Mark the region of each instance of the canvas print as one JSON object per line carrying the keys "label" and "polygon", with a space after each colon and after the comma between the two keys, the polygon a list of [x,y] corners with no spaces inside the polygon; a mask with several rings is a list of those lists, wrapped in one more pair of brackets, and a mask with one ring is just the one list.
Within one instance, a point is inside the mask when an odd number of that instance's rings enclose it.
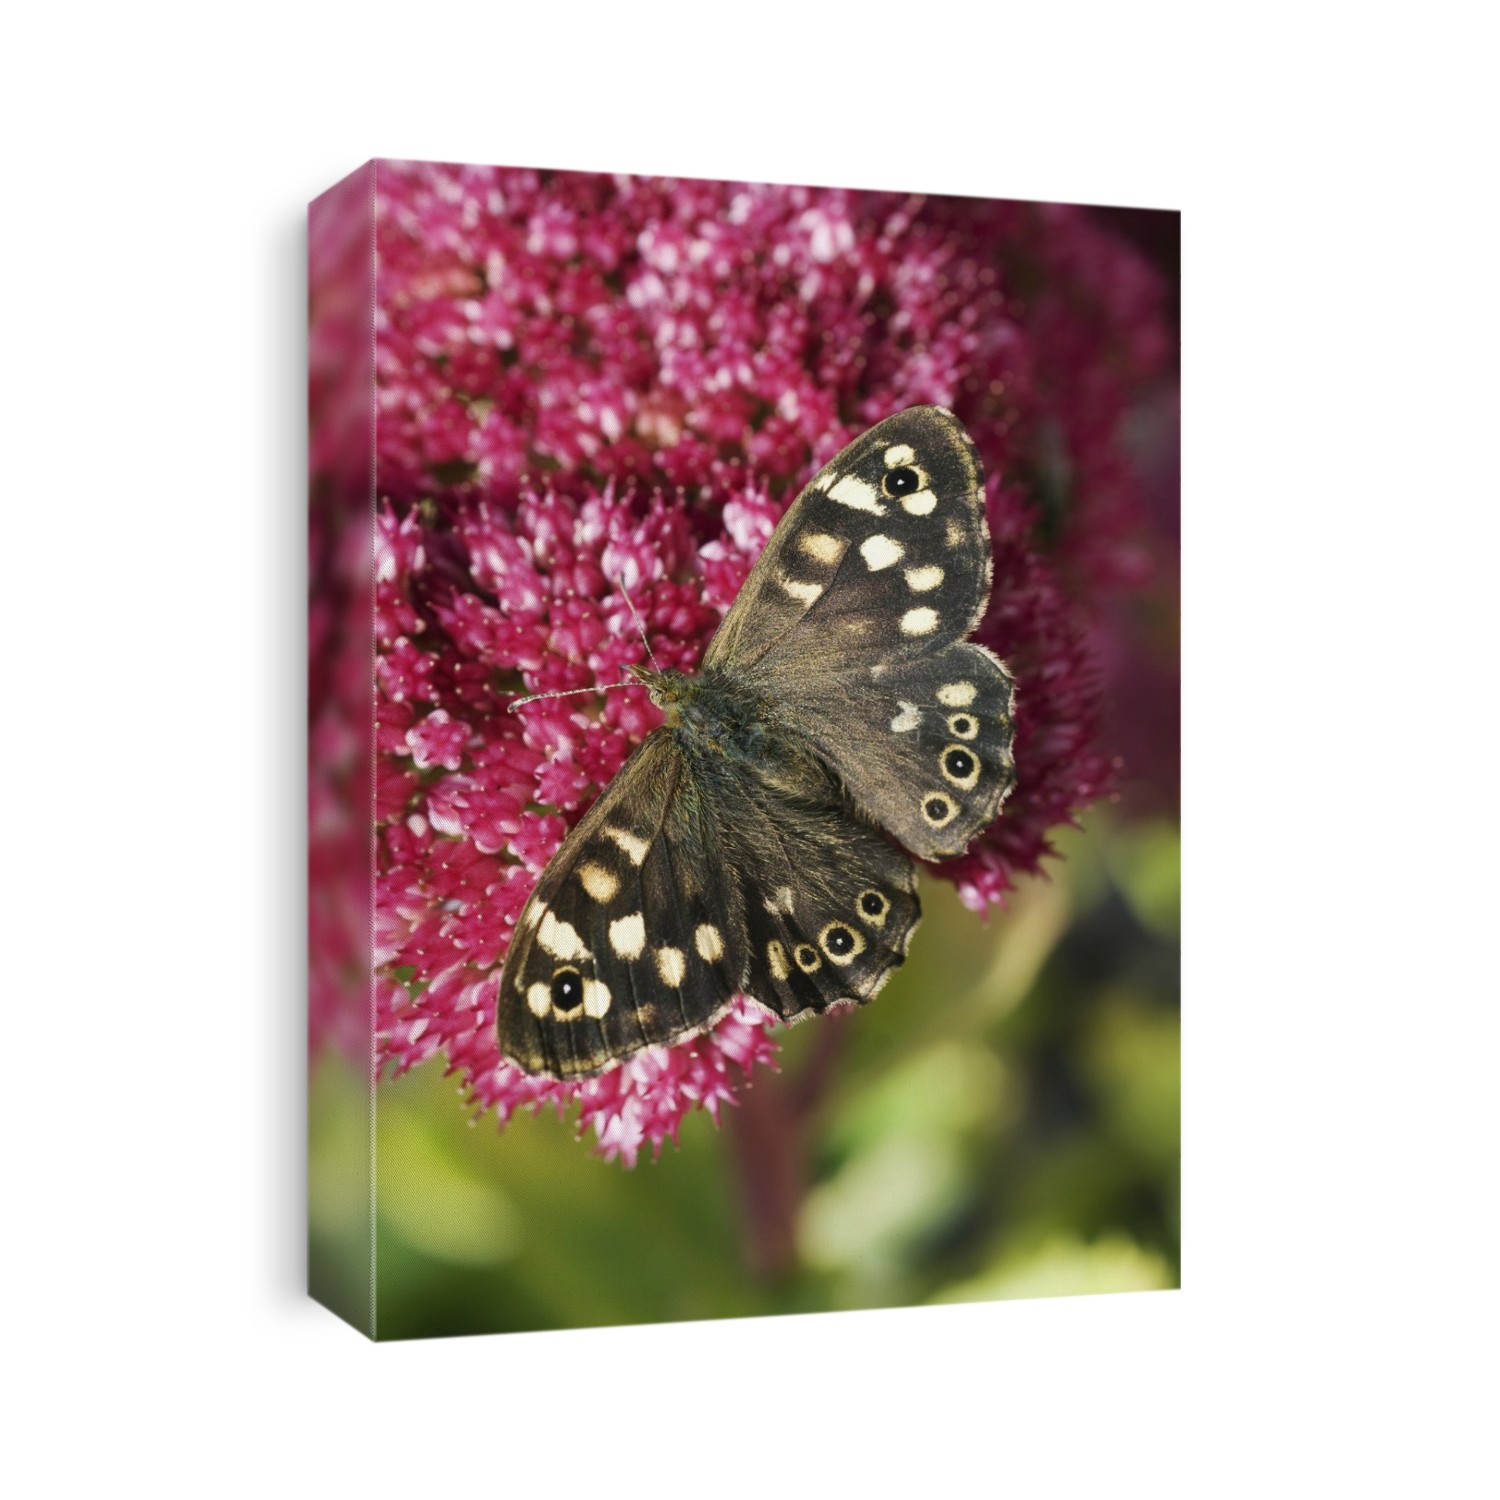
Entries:
{"label": "canvas print", "polygon": [[315,200],[310,214],[309,1283],[315,1297],[381,1339],[1172,1288],[1179,1282],[1178,215],[1162,211],[487,166],[377,161]]}

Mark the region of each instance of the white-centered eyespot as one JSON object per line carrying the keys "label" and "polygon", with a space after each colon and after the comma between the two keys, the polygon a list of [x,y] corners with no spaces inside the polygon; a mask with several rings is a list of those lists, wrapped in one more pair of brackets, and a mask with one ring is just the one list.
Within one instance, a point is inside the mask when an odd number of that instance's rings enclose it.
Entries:
{"label": "white-centered eyespot", "polygon": [[981,763],[972,751],[960,745],[948,745],[943,751],[940,760],[943,775],[951,783],[965,790],[971,789],[979,779]]}
{"label": "white-centered eyespot", "polygon": [[867,925],[878,928],[884,927],[890,908],[890,900],[883,893],[872,888],[867,888],[861,892],[857,898],[856,905],[861,918]]}
{"label": "white-centered eyespot", "polygon": [[970,706],[977,695],[977,687],[973,682],[964,681],[942,685],[937,692],[938,701],[946,707],[961,708]]}
{"label": "white-centered eyespot", "polygon": [[949,715],[946,722],[949,731],[958,738],[965,740],[971,740],[978,736],[979,729],[978,722],[972,715],[963,713]]}
{"label": "white-centered eyespot", "polygon": [[904,557],[906,548],[898,541],[882,534],[876,534],[866,539],[860,546],[860,553],[870,571],[879,571],[894,565]]}
{"label": "white-centered eyespot", "polygon": [[[930,494],[928,474],[910,461],[889,468],[881,480],[881,489],[887,498],[898,499],[908,511],[913,511],[913,503],[920,494]],[[924,514],[932,508],[929,504],[925,510],[918,510],[913,513]]]}
{"label": "white-centered eyespot", "polygon": [[[574,1015],[584,1007],[586,991],[585,982],[578,969],[569,966],[556,969],[547,988],[547,995],[553,1015],[563,1018]],[[528,994],[528,1005],[535,1011],[532,996]]]}
{"label": "white-centered eyespot", "polygon": [[848,966],[866,948],[866,940],[861,934],[844,922],[831,922],[820,932],[818,942],[821,949],[831,962],[841,967]]}
{"label": "white-centered eyespot", "polygon": [[645,945],[645,931],[642,913],[636,912],[611,922],[609,928],[609,940],[614,951],[620,958],[633,959],[640,957]]}
{"label": "white-centered eyespot", "polygon": [[908,611],[901,616],[900,629],[905,635],[918,636],[932,633],[936,628],[938,621],[937,612],[931,608],[923,606]]}
{"label": "white-centered eyespot", "polygon": [[930,792],[923,797],[921,804],[922,815],[929,826],[936,829],[946,826],[957,814],[957,805],[949,796],[939,792]]}

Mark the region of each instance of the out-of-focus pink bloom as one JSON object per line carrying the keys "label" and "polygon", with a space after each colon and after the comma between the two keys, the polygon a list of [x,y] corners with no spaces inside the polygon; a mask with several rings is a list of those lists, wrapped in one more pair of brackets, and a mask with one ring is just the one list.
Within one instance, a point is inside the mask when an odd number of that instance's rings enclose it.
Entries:
{"label": "out-of-focus pink bloom", "polygon": [[1017,787],[1000,821],[962,859],[932,867],[980,911],[1047,853],[1047,833],[1112,786],[1088,635],[1097,599],[1146,577],[1152,556],[1138,541],[1138,501],[1119,435],[1133,395],[1168,349],[1155,281],[1137,258],[1078,209],[434,165],[381,164],[377,172],[376,911],[379,1056],[396,1072],[441,1054],[482,1110],[577,1101],[602,1153],[632,1162],[646,1143],[658,1150],[688,1110],[732,1102],[736,1083],[775,1053],[762,1012],[741,1002],[712,1032],[670,1049],[652,1049],[599,1079],[565,1085],[527,1077],[499,1059],[493,1028],[498,973],[516,917],[550,855],[659,716],[639,687],[506,709],[513,695],[616,683],[645,653],[623,594],[628,589],[661,665],[692,669],[786,505],[820,464],[870,424],[918,401],[953,407],[984,456],[996,566],[991,608],[975,637],[1002,654],[1018,676]]}

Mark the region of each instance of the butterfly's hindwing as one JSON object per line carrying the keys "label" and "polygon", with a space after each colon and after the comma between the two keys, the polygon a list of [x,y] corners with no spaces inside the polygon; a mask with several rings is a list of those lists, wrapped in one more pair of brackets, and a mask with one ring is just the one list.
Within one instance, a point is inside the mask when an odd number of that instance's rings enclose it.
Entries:
{"label": "butterfly's hindwing", "polygon": [[795,789],[765,775],[736,775],[720,790],[725,823],[721,844],[730,857],[723,878],[738,891],[736,909],[743,913],[744,991],[787,1021],[843,1003],[868,1001],[903,960],[921,915],[911,861],[848,811],[834,782],[824,774],[808,772]]}
{"label": "butterfly's hindwing", "polygon": [[1003,665],[985,648],[960,640],[914,660],[873,664],[842,675],[833,688],[810,678],[786,685],[785,701],[817,748],[836,765],[853,803],[920,859],[941,859],[961,854],[975,836],[992,822],[1016,781],[1013,755],[1013,682]]}

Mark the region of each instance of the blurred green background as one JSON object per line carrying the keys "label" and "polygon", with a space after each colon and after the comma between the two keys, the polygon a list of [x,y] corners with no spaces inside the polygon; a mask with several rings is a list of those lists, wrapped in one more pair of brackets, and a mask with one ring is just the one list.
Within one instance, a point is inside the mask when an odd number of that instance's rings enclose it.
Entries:
{"label": "blurred green background", "polygon": [[[924,919],[907,964],[868,1008],[783,1031],[779,1074],[762,1069],[718,1127],[703,1113],[685,1120],[679,1146],[630,1170],[599,1160],[556,1113],[475,1122],[436,1061],[376,1089],[376,1332],[385,1339],[1176,1287],[1179,1276],[1179,835],[1169,819],[1121,820],[1106,806],[1060,835],[1045,877],[1025,881],[1005,911],[983,919],[965,909],[946,882],[924,880]],[[368,1264],[367,1189],[342,1170],[366,1108],[364,1084],[344,1060],[329,1055],[315,1067],[310,1109],[311,1233],[314,1281]]]}

